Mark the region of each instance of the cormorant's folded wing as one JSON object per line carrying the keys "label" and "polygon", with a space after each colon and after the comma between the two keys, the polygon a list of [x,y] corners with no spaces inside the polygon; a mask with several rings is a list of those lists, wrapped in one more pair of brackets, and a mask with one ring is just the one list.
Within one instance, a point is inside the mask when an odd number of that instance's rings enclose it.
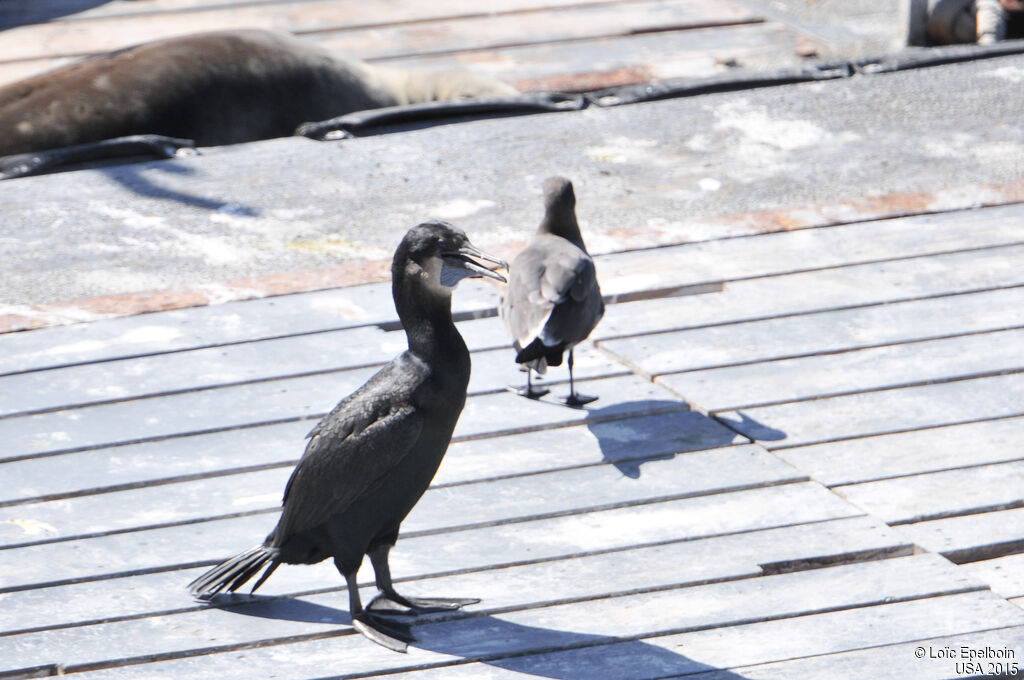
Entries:
{"label": "cormorant's folded wing", "polygon": [[311,438],[285,489],[282,515],[275,533],[278,540],[318,525],[345,509],[364,494],[373,493],[379,481],[395,468],[411,451],[423,427],[422,414],[406,401],[384,395],[374,400],[357,400],[353,394],[320,422],[311,433]]}

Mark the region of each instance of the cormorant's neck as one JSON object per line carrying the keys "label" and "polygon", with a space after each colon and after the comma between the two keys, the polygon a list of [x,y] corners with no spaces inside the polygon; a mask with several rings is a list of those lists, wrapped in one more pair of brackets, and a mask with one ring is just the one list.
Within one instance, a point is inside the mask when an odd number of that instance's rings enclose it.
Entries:
{"label": "cormorant's neck", "polygon": [[468,355],[468,350],[452,319],[450,290],[428,285],[423,281],[411,281],[404,277],[394,282],[393,289],[397,311],[407,336],[410,351],[426,361],[442,356],[449,357]]}

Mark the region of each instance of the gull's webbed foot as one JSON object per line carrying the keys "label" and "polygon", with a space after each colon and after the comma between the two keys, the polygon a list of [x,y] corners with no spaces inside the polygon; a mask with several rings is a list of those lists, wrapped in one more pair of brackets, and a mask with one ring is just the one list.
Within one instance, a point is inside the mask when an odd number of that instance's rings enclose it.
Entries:
{"label": "gull's webbed foot", "polygon": [[568,407],[579,408],[597,400],[598,396],[585,395],[574,392],[564,398],[564,402]]}
{"label": "gull's webbed foot", "polygon": [[522,387],[509,386],[509,390],[523,397],[536,400],[548,394],[551,391],[547,388],[530,385]]}

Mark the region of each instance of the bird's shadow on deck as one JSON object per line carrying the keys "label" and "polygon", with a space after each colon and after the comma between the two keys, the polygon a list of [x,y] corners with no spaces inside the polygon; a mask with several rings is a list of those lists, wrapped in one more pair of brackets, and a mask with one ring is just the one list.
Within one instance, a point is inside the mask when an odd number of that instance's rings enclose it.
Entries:
{"label": "bird's shadow on deck", "polygon": [[[671,649],[640,640],[629,640],[607,635],[584,633],[526,625],[489,615],[475,615],[470,611],[450,619],[429,615],[418,617],[395,617],[391,620],[409,623],[416,641],[410,646],[538,677],[566,680],[592,680],[596,678],[655,678],[717,670]],[[282,620],[343,625],[352,625],[347,611],[297,599],[262,596],[230,596],[215,602],[216,606],[244,615]],[[393,667],[373,669],[378,672],[393,672],[422,667],[423,659],[406,664],[403,656],[395,654]],[[716,680],[736,677],[741,677],[723,672]],[[370,640],[364,640],[365,645],[374,645]]]}
{"label": "bird's shadow on deck", "polygon": [[[675,454],[747,443],[747,434],[761,440],[779,440],[785,438],[785,433],[756,422],[742,415],[743,423],[734,423],[725,419],[710,417],[689,408],[685,402],[666,400],[646,400],[615,403],[604,407],[588,409],[587,425],[598,440],[604,461],[613,464],[625,477],[640,479],[643,463],[671,459]],[[634,414],[627,418],[616,417],[623,414]]]}
{"label": "bird's shadow on deck", "polygon": [[259,215],[259,211],[249,206],[244,206],[230,202],[187,193],[161,185],[153,180],[154,173],[163,173],[167,175],[189,176],[197,174],[195,169],[171,159],[162,160],[141,160],[134,162],[121,162],[97,168],[110,179],[136,195],[142,197],[174,202],[186,206],[245,217],[254,217]]}

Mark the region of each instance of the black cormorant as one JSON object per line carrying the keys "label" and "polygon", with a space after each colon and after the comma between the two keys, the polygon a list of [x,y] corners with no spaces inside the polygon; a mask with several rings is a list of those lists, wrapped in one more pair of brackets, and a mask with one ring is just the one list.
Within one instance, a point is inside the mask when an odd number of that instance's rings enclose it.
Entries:
{"label": "black cormorant", "polygon": [[[344,399],[311,430],[307,447],[285,487],[282,513],[277,526],[261,545],[222,562],[189,584],[189,590],[199,599],[209,599],[223,590],[234,591],[266,567],[253,588],[254,592],[280,563],[311,564],[331,557],[347,583],[353,625],[371,640],[401,652],[412,639],[405,627],[382,620],[375,610],[395,612],[427,608],[454,609],[479,600],[406,598],[395,592],[387,561],[402,522],[427,488],[445,453],[466,398],[471,356],[451,317],[451,291],[462,278],[487,276],[504,282],[504,278],[478,261],[506,264],[475,249],[462,231],[441,222],[422,224],[408,231],[395,253],[392,266],[392,289],[397,312],[407,335],[409,349],[379,371],[354,393]],[[355,577],[365,554],[374,567],[379,595],[363,610]]]}
{"label": "black cormorant", "polygon": [[565,402],[571,406],[581,406],[597,398],[576,394],[573,378],[573,347],[588,337],[604,314],[604,304],[596,277],[594,264],[584,245],[575,214],[575,198],[572,183],[563,177],[550,177],[544,183],[545,214],[531,243],[513,259],[509,273],[509,282],[501,305],[501,316],[517,351],[516,362],[524,366],[527,373],[527,386],[517,392],[530,398],[542,397],[549,390],[533,388],[531,378],[531,369],[543,374],[548,366],[561,365],[563,353],[568,350],[570,393]]}

